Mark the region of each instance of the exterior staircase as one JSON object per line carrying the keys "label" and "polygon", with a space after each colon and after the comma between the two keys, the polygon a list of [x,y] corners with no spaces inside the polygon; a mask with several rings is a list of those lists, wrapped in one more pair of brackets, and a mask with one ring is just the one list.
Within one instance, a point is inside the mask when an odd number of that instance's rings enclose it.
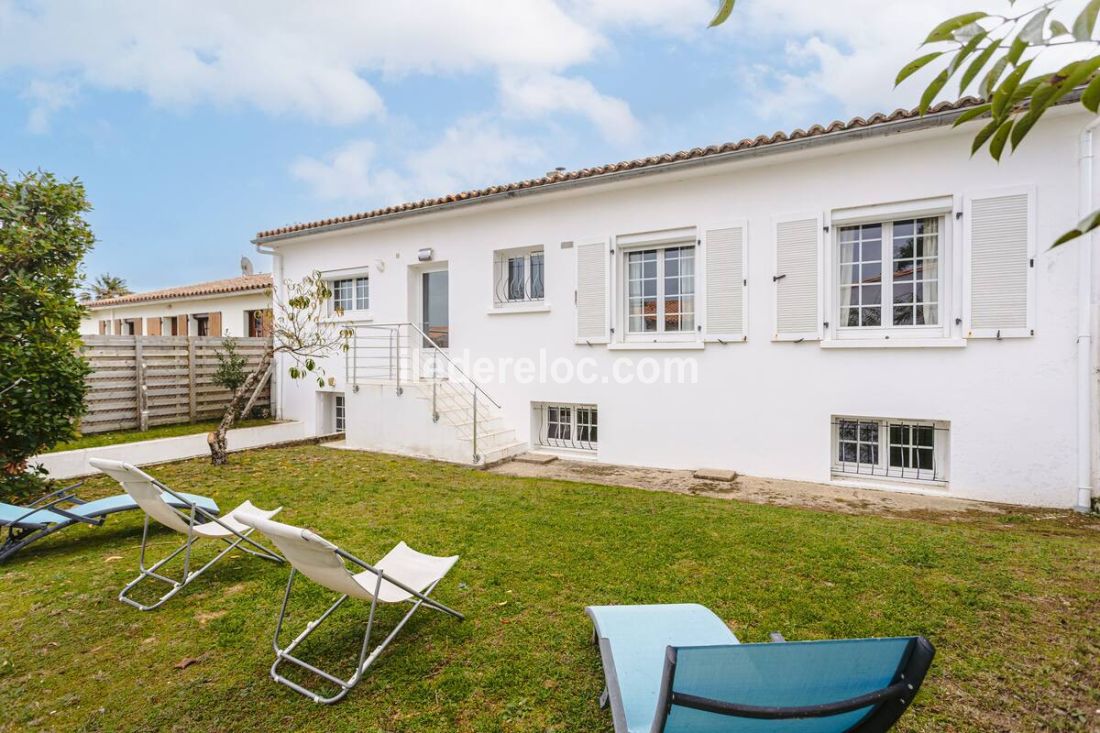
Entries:
{"label": "exterior staircase", "polygon": [[347,424],[346,439],[347,447],[398,453],[483,466],[495,464],[528,450],[528,444],[517,439],[516,432],[506,424],[500,406],[421,330],[411,323],[358,325],[353,331],[346,356]]}

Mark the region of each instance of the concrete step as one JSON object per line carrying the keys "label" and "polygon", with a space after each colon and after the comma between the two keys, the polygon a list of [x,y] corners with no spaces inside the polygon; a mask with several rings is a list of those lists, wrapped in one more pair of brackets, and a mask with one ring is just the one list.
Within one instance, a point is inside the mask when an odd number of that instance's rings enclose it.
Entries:
{"label": "concrete step", "polygon": [[486,467],[508,460],[513,456],[527,452],[530,448],[529,444],[525,442],[514,442],[487,450],[481,450],[479,445],[480,460],[478,465]]}
{"label": "concrete step", "polygon": [[[482,434],[479,430],[478,439],[478,451],[485,451],[516,442],[515,430],[509,429],[503,429],[494,432]],[[466,442],[473,443],[469,433],[460,434],[460,439]]]}

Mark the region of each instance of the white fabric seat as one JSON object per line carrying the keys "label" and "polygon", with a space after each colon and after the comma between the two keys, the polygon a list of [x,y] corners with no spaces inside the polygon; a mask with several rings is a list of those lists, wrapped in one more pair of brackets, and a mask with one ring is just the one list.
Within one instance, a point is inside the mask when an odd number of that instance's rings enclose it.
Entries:
{"label": "white fabric seat", "polygon": [[[239,521],[246,515],[269,519],[283,509],[263,510],[246,501],[222,517],[217,517],[134,466],[120,461],[93,458],[88,461],[92,466],[115,479],[146,514],[139,563],[139,576],[125,586],[119,595],[119,600],[141,610],[151,610],[163,604],[230,551],[236,548],[265,559],[281,562],[282,558],[247,537],[254,531],[252,527]],[[145,568],[145,556],[150,518],[186,537],[184,544],[149,568]],[[191,546],[199,539],[221,540],[229,545],[198,570],[190,571]],[[129,597],[129,592],[147,578],[171,585],[171,589],[153,604],[143,604]],[[181,553],[185,553],[182,580],[176,580],[158,573],[161,567]],[[165,499],[165,495],[179,501],[182,510],[171,505]],[[251,545],[253,550],[243,545]]]}
{"label": "white fabric seat", "polygon": [[281,507],[271,510],[262,510],[253,505],[251,501],[247,500],[218,520],[217,522],[211,521],[196,525],[191,529],[195,534],[205,538],[210,538],[214,539],[225,538],[246,533],[252,530],[250,526],[239,521],[237,517],[241,512],[267,519],[281,512]]}
{"label": "white fabric seat", "polygon": [[[292,568],[275,630],[274,643],[276,659],[271,668],[272,678],[317,702],[332,703],[341,699],[360,681],[366,670],[389,644],[412,615],[422,604],[462,620],[462,615],[428,597],[457,561],[459,556],[438,557],[417,552],[402,541],[373,566],[349,554],[310,530],[274,521],[255,513],[245,512],[237,516],[244,523],[261,531],[282,552]],[[292,652],[334,611],[349,597],[371,602],[371,610],[355,673],[348,680],[341,679],[293,656]],[[279,639],[295,575],[299,572],[329,590],[342,594],[338,600],[285,648],[279,648]],[[413,605],[382,643],[367,655],[378,602],[390,604],[410,601]],[[291,662],[340,687],[338,694],[326,697],[280,675],[278,669],[283,662]],[[347,568],[348,561],[361,568],[360,572],[354,573]]]}

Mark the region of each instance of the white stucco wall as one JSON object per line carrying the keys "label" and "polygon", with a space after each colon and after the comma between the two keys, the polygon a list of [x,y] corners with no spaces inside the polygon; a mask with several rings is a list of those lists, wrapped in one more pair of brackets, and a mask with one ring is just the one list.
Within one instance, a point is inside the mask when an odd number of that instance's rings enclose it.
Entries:
{"label": "white stucco wall", "polygon": [[[697,385],[485,383],[522,439],[530,435],[532,402],[550,401],[598,404],[600,423],[598,459],[612,463],[674,467],[726,467],[749,475],[817,481],[831,481],[831,415],[950,421],[950,474],[946,494],[976,499],[1066,507],[1075,502],[1076,331],[1077,255],[1073,245],[1050,251],[1048,244],[1078,219],[1077,143],[1086,118],[1074,113],[1052,119],[1037,128],[1022,149],[998,165],[983,154],[969,157],[970,130],[917,132],[616,183],[368,225],[280,242],[282,277],[295,280],[316,269],[368,268],[371,280],[371,317],[376,322],[411,321],[410,268],[420,247],[434,248],[434,262],[449,264],[451,353],[487,357],[537,357],[543,347],[550,357],[594,358],[600,374],[609,374],[614,358],[686,357],[698,360]],[[816,342],[774,343],[775,217],[794,212],[827,212],[842,208],[945,196],[1016,185],[1035,186],[1038,236],[1036,334],[1031,338],[966,340],[957,326],[952,348],[831,349]],[[683,352],[621,351],[575,344],[575,252],[560,243],[637,232],[735,221],[748,220],[748,341]],[[491,315],[493,250],[537,244],[545,245],[547,313]],[[282,380],[281,415],[317,430],[316,384]],[[952,322],[963,313],[956,279],[956,297],[945,317]],[[341,389],[343,357],[327,365]],[[386,420],[385,415],[351,413],[347,420]],[[956,261],[950,278],[962,278]]]}
{"label": "white stucco wall", "polygon": [[258,290],[213,297],[184,298],[154,301],[121,306],[97,308],[90,311],[90,316],[81,321],[80,333],[86,335],[98,335],[100,320],[141,319],[143,324],[143,334],[148,335],[145,325],[145,319],[174,317],[182,315],[222,312],[222,334],[209,334],[239,337],[247,336],[246,311],[271,308],[271,295],[265,291]]}

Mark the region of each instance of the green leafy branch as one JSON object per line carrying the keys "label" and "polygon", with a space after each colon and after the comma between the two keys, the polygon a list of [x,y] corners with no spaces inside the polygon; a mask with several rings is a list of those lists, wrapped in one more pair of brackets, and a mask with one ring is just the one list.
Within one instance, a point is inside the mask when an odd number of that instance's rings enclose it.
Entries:
{"label": "green leafy branch", "polygon": [[[1015,151],[1046,112],[1078,90],[1081,104],[1095,115],[1100,109],[1100,55],[1093,53],[1100,43],[1094,37],[1100,6],[1100,0],[1087,0],[1070,27],[1051,15],[1064,0],[1051,0],[1033,9],[1013,15],[968,12],[947,19],[932,29],[921,46],[940,46],[906,64],[897,74],[895,87],[933,62],[946,61],[946,66],[928,83],[921,96],[919,110],[924,115],[949,82],[957,76],[960,96],[978,80],[977,93],[984,102],[966,110],[955,121],[955,126],[980,118],[989,118],[973,138],[971,153],[975,154],[987,145],[991,158],[1000,161],[1007,147]],[[1072,45],[1082,49],[1082,56],[1056,71],[1029,75],[1030,68],[1046,49]],[[1057,239],[1054,246],[1070,241],[1100,226],[1099,210],[1089,214],[1077,226]],[[1017,0],[1008,0],[1009,7]]]}

